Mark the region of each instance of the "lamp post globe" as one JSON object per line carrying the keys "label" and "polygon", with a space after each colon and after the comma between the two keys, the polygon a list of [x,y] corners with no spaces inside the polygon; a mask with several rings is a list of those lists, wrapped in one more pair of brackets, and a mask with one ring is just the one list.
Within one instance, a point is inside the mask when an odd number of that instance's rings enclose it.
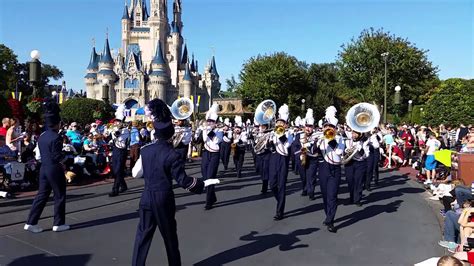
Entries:
{"label": "lamp post globe", "polygon": [[31,59],[35,60],[39,60],[40,58],[40,53],[39,51],[35,49],[36,50],[32,50],[30,53],[30,55]]}

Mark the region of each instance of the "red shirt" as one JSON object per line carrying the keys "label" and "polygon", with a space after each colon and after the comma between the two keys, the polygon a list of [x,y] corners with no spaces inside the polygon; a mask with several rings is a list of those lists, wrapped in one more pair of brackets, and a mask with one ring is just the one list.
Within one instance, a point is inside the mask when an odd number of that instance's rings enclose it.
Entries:
{"label": "red shirt", "polygon": [[413,148],[412,141],[413,143],[413,137],[409,132],[405,131],[404,131],[401,137],[401,139],[405,141],[404,146],[405,144],[405,148]]}
{"label": "red shirt", "polygon": [[0,127],[0,136],[2,136],[6,137],[7,130],[8,129],[4,127]]}
{"label": "red shirt", "polygon": [[396,145],[394,145],[393,148],[393,154],[399,157],[400,158],[402,159],[400,160],[404,160],[404,154],[402,150]]}

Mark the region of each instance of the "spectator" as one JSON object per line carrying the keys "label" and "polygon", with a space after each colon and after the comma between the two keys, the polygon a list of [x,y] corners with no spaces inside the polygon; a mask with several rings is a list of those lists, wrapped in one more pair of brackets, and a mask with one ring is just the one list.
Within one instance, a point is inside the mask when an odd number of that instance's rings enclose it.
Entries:
{"label": "spectator", "polygon": [[18,150],[18,144],[20,140],[21,140],[23,136],[19,133],[20,127],[19,120],[15,118],[11,119],[10,120],[10,126],[7,131],[6,136],[6,145],[9,146],[12,151],[14,151]]}
{"label": "spectator", "polygon": [[456,133],[456,145],[459,146],[461,145],[461,142],[463,138],[467,135],[469,131],[467,127],[462,123],[461,123],[459,128],[458,129]]}
{"label": "spectator", "polygon": [[431,179],[436,177],[436,171],[437,161],[436,161],[434,156],[434,152],[438,150],[441,144],[436,138],[434,133],[430,131],[428,140],[426,143],[426,154],[427,156],[425,162],[425,166],[427,179],[424,184],[431,184],[432,180]]}
{"label": "spectator", "polygon": [[2,121],[2,127],[0,127],[0,136],[6,137],[7,131],[10,126],[10,119],[8,118],[3,118]]}
{"label": "spectator", "polygon": [[404,158],[402,166],[410,165],[412,164],[412,160],[411,155],[414,143],[414,138],[406,125],[404,125],[402,129],[403,131],[401,135],[401,139],[405,142],[403,143],[404,151]]}
{"label": "spectator", "polygon": [[70,139],[71,143],[77,151],[81,151],[82,141],[82,137],[78,129],[78,126],[76,122],[72,122],[70,126],[68,131],[66,132],[66,136]]}
{"label": "spectator", "polygon": [[138,122],[137,121],[133,121],[130,133],[130,169],[132,169],[138,159],[140,151],[140,133],[137,127],[138,126]]}
{"label": "spectator", "polygon": [[437,265],[438,266],[463,266],[463,263],[458,259],[456,257],[445,255],[438,260]]}

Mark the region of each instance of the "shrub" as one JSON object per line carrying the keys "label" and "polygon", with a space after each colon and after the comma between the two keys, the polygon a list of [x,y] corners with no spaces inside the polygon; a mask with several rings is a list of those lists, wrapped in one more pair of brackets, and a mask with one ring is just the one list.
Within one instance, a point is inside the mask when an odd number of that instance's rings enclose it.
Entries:
{"label": "shrub", "polygon": [[67,123],[75,122],[79,123],[83,125],[94,122],[97,119],[104,120],[108,120],[112,118],[114,111],[111,105],[103,103],[103,101],[85,98],[74,98],[68,100],[61,105],[61,116],[63,121]]}

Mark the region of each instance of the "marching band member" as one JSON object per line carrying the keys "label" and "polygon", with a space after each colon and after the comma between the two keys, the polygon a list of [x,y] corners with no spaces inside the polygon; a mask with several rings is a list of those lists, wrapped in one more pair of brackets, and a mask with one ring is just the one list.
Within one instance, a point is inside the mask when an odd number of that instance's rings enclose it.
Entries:
{"label": "marching band member", "polygon": [[[300,163],[299,159],[299,155],[295,154],[295,153],[300,149],[294,146],[298,143],[294,141],[291,146],[290,148],[290,152],[291,158],[290,156],[291,164],[291,169],[295,174],[299,174]],[[293,124],[293,135],[295,140],[298,139],[301,132],[300,130],[300,126],[302,122],[301,116],[297,116]],[[303,189],[304,187],[305,182],[301,182],[303,183]],[[302,194],[302,196],[306,196],[304,195]]]}
{"label": "marching band member", "polygon": [[354,150],[355,154],[349,162],[345,166],[345,173],[349,191],[350,195],[350,203],[354,203],[358,206],[362,206],[361,202],[363,187],[365,181],[367,166],[367,159],[370,153],[369,148],[369,141],[364,134],[353,130],[350,134],[350,138],[345,141],[346,153],[350,153]]}
{"label": "marching band member", "polygon": [[318,154],[314,137],[314,123],[313,110],[308,108],[305,119],[302,119],[301,122],[305,125],[304,132],[298,134],[295,140],[295,150],[296,160],[299,161],[299,172],[301,179],[303,187],[302,196],[308,195],[311,201],[315,199],[314,192],[315,187],[316,183],[316,178],[318,167]]}
{"label": "marching band member", "polygon": [[[259,125],[259,130],[255,137],[256,143],[254,147],[254,151],[256,155],[256,168],[262,180],[262,184],[261,193],[266,194],[268,189],[269,171],[269,161],[271,153],[268,147],[269,136],[271,135],[271,132],[268,132],[268,124]],[[258,125],[258,121],[254,120],[254,125]]]}
{"label": "marching band member", "polygon": [[232,137],[232,130],[229,129],[233,126],[232,125],[229,118],[225,118],[224,123],[224,125],[222,129],[223,139],[220,146],[220,157],[224,167],[224,171],[228,169],[229,160],[231,151]]}
{"label": "marching band member", "polygon": [[63,144],[63,139],[58,133],[61,119],[59,106],[53,101],[45,102],[45,124],[47,128],[40,136],[38,142],[39,151],[41,155],[41,164],[39,176],[39,187],[38,192],[33,202],[29,216],[23,229],[35,233],[40,233],[43,229],[38,226],[38,221],[52,191],[54,191],[54,218],[52,231],[57,232],[69,230],[70,226],[65,224],[66,188],[66,181],[64,173],[65,154],[62,152]]}
{"label": "marching band member", "polygon": [[380,145],[382,138],[381,132],[376,128],[371,132],[369,139],[369,156],[367,160],[367,174],[366,178],[365,187],[368,191],[371,191],[371,183],[373,178],[376,185],[378,184],[379,176],[379,171],[380,149]]}
{"label": "marching band member", "polygon": [[112,190],[108,197],[113,197],[117,196],[121,193],[125,192],[128,188],[124,178],[125,176],[125,171],[127,156],[127,149],[129,141],[130,136],[128,128],[123,128],[118,130],[114,133],[113,138],[110,143],[112,147],[112,171],[114,178],[114,182]]}
{"label": "marching band member", "polygon": [[279,117],[276,121],[276,128],[270,142],[271,149],[274,151],[271,155],[269,162],[269,183],[273,193],[277,201],[276,215],[274,216],[274,220],[280,220],[284,218],[284,213],[286,194],[286,183],[288,174],[289,160],[289,149],[293,141],[293,137],[287,130],[287,123],[289,116],[288,106],[285,104],[279,108]]}
{"label": "marching band member", "polygon": [[132,261],[132,265],[137,266],[145,265],[148,253],[157,225],[163,238],[167,254],[169,265],[181,265],[181,259],[178,244],[177,227],[175,217],[176,207],[173,189],[172,177],[174,178],[180,186],[193,193],[202,193],[204,187],[220,183],[218,179],[208,179],[203,182],[199,179],[190,177],[185,174],[184,161],[181,156],[173,147],[168,140],[174,135],[174,128],[171,121],[171,114],[167,106],[162,100],[154,99],[148,104],[152,110],[153,124],[157,141],[144,146],[140,149],[140,156],[132,172],[133,177],[144,177],[145,184],[139,205],[139,213],[140,219],[137,230]]}
{"label": "marching band member", "polygon": [[[206,114],[206,122],[207,126],[202,132],[202,139],[204,143],[204,149],[202,155],[202,160],[201,167],[203,178],[204,180],[216,178],[219,162],[219,145],[222,141],[223,137],[222,131],[216,130],[216,123],[218,116],[218,104],[214,103]],[[213,204],[217,201],[214,184],[207,187],[207,192],[205,210],[212,209]]]}
{"label": "marching band member", "polygon": [[340,136],[336,135],[336,128],[338,120],[335,116],[337,109],[333,106],[331,106],[326,109],[326,115],[320,122],[320,126],[322,126],[325,137],[318,140],[317,147],[321,152],[324,159],[319,166],[319,171],[320,187],[323,198],[323,201],[326,218],[323,223],[323,224],[327,226],[328,231],[335,233],[337,230],[333,224],[337,208],[337,195],[339,187],[341,175],[341,157],[345,148],[343,140]]}
{"label": "marching band member", "polygon": [[178,153],[179,154],[181,159],[186,162],[188,152],[189,144],[191,143],[192,137],[192,130],[190,125],[187,119],[183,119],[179,120],[176,120],[175,129],[175,133],[173,137],[173,144],[175,149]]}
{"label": "marching band member", "polygon": [[247,142],[247,135],[246,133],[242,131],[242,119],[240,116],[236,116],[235,119],[235,124],[234,131],[231,148],[232,150],[233,155],[233,159],[236,170],[237,178],[240,178],[241,176],[245,153]]}

